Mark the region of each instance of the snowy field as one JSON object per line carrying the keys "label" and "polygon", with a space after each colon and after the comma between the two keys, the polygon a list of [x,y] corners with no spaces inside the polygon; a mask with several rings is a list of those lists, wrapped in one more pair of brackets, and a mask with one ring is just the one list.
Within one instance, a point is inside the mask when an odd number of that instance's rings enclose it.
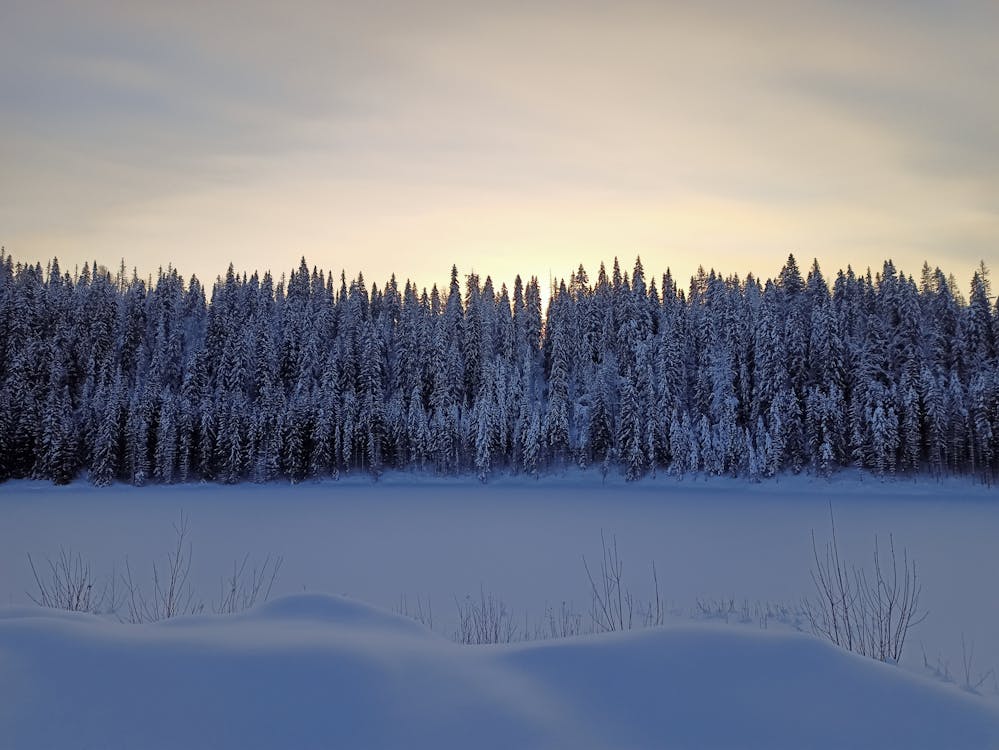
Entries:
{"label": "snowy field", "polygon": [[[61,746],[59,737],[30,729],[55,691],[88,696],[82,704],[65,700],[66,727],[85,723],[80,735],[100,747],[136,746],[142,728],[124,716],[120,735],[100,735],[99,718],[121,700],[128,715],[130,670],[168,673],[166,692],[211,675],[187,698],[167,698],[158,721],[200,700],[219,713],[261,708],[240,701],[263,701],[276,721],[298,721],[312,709],[345,701],[358,711],[362,746],[392,746],[409,731],[426,732],[431,746],[558,745],[557,736],[579,747],[616,745],[656,748],[667,735],[678,746],[821,746],[862,746],[834,728],[843,715],[855,715],[871,746],[973,747],[999,740],[999,702],[990,679],[978,697],[925,675],[922,649],[962,682],[962,635],[979,674],[999,664],[999,494],[961,480],[883,483],[850,475],[829,482],[799,477],[752,486],[733,481],[648,480],[633,484],[572,474],[543,480],[500,479],[489,484],[391,474],[375,485],[364,477],[320,484],[223,487],[197,485],[142,489],[14,482],[0,486],[0,601],[9,606],[0,625],[0,747]],[[905,547],[917,562],[927,620],[911,634],[901,670],[848,655],[778,624],[703,622],[697,603],[725,600],[795,604],[812,592],[810,531],[823,543],[829,536],[829,501],[835,512],[841,555],[867,565],[876,535]],[[34,590],[27,555],[39,561],[68,547],[90,562],[99,578],[126,559],[143,574],[171,548],[180,511],[189,516],[193,583],[207,606],[218,595],[220,579],[236,558],[281,555],[285,559],[271,599],[297,593],[347,595],[351,601],[318,597],[285,598],[240,619],[206,617],[166,626],[132,626],[61,615],[38,620],[26,593]],[[458,647],[391,613],[402,600],[431,602],[437,636],[448,636],[457,621],[455,598],[484,591],[501,598],[527,628],[564,600],[585,615],[591,600],[582,556],[593,566],[601,556],[601,533],[616,536],[627,583],[640,598],[650,596],[652,561],[672,616],[666,630],[500,647]],[[205,710],[196,712],[208,735],[162,727],[163,747],[201,736],[204,746],[277,746],[256,714],[223,737]],[[336,746],[345,739],[323,714],[289,747]],[[904,714],[912,742],[875,743]],[[258,679],[276,681],[257,693],[244,685],[225,698],[230,683]],[[452,703],[469,711],[457,724],[433,713]],[[715,708],[727,710],[733,734],[723,734],[710,717]],[[309,695],[296,703],[281,690],[282,679]],[[36,692],[23,694],[13,683],[34,676]],[[421,699],[429,719],[414,729]],[[342,681],[361,680],[355,694]],[[395,728],[379,724],[380,710]],[[922,720],[932,708],[940,720]]]}
{"label": "snowy field", "polygon": [[142,626],[114,624],[78,614],[0,609],[0,745],[11,748],[402,748],[907,748],[991,748],[999,737],[999,710],[982,699],[840,650],[809,637],[702,624],[501,647],[463,647],[435,637],[410,620],[343,599],[309,594],[280,598],[246,615],[189,618]]}

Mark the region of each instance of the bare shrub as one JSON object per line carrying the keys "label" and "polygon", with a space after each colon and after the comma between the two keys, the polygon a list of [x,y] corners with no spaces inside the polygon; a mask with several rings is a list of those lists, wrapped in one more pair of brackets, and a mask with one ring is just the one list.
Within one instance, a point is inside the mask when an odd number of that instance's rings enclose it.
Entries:
{"label": "bare shrub", "polygon": [[[189,581],[193,557],[193,547],[189,540],[190,528],[188,517],[181,511],[178,522],[173,524],[176,544],[167,555],[165,567],[152,564],[152,590],[148,594],[133,573],[129,559],[125,558],[123,575],[114,568],[106,582],[98,586],[89,562],[63,548],[56,559],[46,559],[46,566],[40,570],[29,553],[28,559],[36,587],[36,592],[26,592],[31,601],[40,606],[99,614],[116,614],[124,621],[135,623],[150,622],[203,612],[205,608]],[[234,561],[232,574],[221,579],[219,598],[211,605],[216,614],[230,614],[246,610],[268,599],[283,563],[283,558],[267,555],[262,565],[251,564],[247,554],[241,561]]]}
{"label": "bare shrub", "polygon": [[926,653],[925,646],[921,644],[924,667],[938,679],[945,682],[953,682],[953,678],[950,671],[950,664],[948,660],[943,659],[942,655],[938,654],[935,662],[931,663]]}
{"label": "bare shrub", "polygon": [[268,554],[261,566],[254,565],[248,569],[250,555],[246,554],[240,562],[234,561],[231,575],[221,579],[219,597],[212,605],[212,611],[216,614],[233,614],[245,611],[253,607],[259,601],[267,601],[283,562],[283,556],[273,558]]}
{"label": "bare shrub", "polygon": [[193,556],[193,546],[186,540],[190,530],[187,516],[181,510],[179,522],[173,524],[176,539],[173,551],[168,553],[166,567],[163,571],[154,563],[152,567],[153,591],[148,597],[133,577],[130,566],[126,557],[123,581],[127,593],[128,621],[134,623],[153,622],[183,615],[199,614],[204,611],[204,603],[198,598],[188,580]]}
{"label": "bare shrub", "polygon": [[468,595],[462,600],[455,598],[458,615],[458,626],[453,639],[459,643],[479,645],[485,644],[510,643],[522,639],[520,628],[514,621],[512,613],[503,600],[491,593],[487,595],[482,588],[478,600]]}
{"label": "bare shrub", "polygon": [[535,629],[535,636],[536,640],[566,638],[582,634],[582,615],[575,610],[571,603],[563,601],[557,610],[550,606],[546,606],[545,615],[541,625]]}
{"label": "bare shrub", "polygon": [[90,563],[83,561],[80,553],[74,554],[65,548],[60,548],[59,556],[55,559],[46,558],[46,568],[40,573],[31,555],[27,556],[36,587],[36,592],[26,592],[30,600],[38,606],[97,614],[114,613],[121,606],[122,600],[116,584],[116,577],[113,570],[109,580],[99,585],[93,576]]}
{"label": "bare shrub", "polygon": [[889,552],[883,556],[875,536],[873,573],[845,562],[840,557],[833,513],[830,505],[832,540],[825,545],[824,556],[820,556],[813,529],[812,538],[814,565],[811,574],[817,594],[803,601],[803,609],[814,633],[845,649],[885,662],[897,663],[900,659],[908,633],[925,619],[927,613],[919,609],[920,586],[915,561],[910,561],[906,549],[902,550],[901,571],[893,539],[889,535]]}
{"label": "bare shrub", "polygon": [[728,624],[737,612],[734,598],[704,599],[698,598],[695,602],[697,616],[703,619],[719,619]]}
{"label": "bare shrub", "polygon": [[777,601],[752,601],[746,596],[739,602],[733,597],[720,597],[715,599],[699,598],[695,601],[695,608],[691,611],[692,616],[699,619],[722,620],[727,624],[734,622],[741,624],[756,624],[761,629],[768,629],[771,620],[800,631],[805,623],[805,613],[801,608]]}
{"label": "bare shrub", "polygon": [[[966,691],[978,694],[983,686],[990,682],[993,693],[999,694],[999,678],[994,667],[983,671],[977,666],[975,659],[975,643],[973,639],[969,644],[962,632],[961,639],[961,673],[962,681],[959,685]],[[935,677],[942,681],[956,684],[957,681],[951,671],[949,660],[943,658],[942,654],[938,654],[935,660],[931,662],[926,652],[925,646],[921,644],[924,668]]]}
{"label": "bare shrub", "polygon": [[753,615],[762,630],[767,628],[771,620],[798,630],[802,630],[806,619],[804,611],[798,606],[792,606],[782,602],[756,602],[753,609]]}
{"label": "bare shrub", "polygon": [[419,594],[416,598],[415,608],[411,608],[409,604],[408,597],[402,594],[396,612],[404,616],[414,620],[430,630],[434,627],[432,604],[429,596],[424,600]]}
{"label": "bare shrub", "polygon": [[654,593],[654,597],[648,601],[640,604],[639,609],[642,619],[642,623],[644,627],[654,627],[661,626],[665,620],[665,605],[661,598],[657,570],[654,560],[651,565]]}
{"label": "bare shrub", "polygon": [[961,637],[962,655],[962,664],[964,681],[963,685],[964,689],[970,692],[978,693],[980,689],[991,677],[995,685],[995,670],[991,668],[983,672],[979,671],[975,664],[974,654],[975,646],[974,640],[970,642],[970,648],[967,644],[963,632]]}
{"label": "bare shrub", "polygon": [[611,545],[608,544],[601,529],[602,552],[599,575],[595,580],[584,555],[583,563],[591,588],[591,618],[594,628],[602,633],[632,628],[634,611],[633,602],[629,592],[622,587],[623,563],[618,552],[616,535],[612,537]]}
{"label": "bare shrub", "polygon": [[656,567],[652,563],[652,574],[655,597],[646,602],[636,601],[630,589],[623,585],[623,563],[618,550],[616,535],[612,536],[610,544],[601,530],[602,554],[598,574],[595,578],[584,556],[583,563],[591,589],[591,607],[590,616],[595,632],[609,632],[632,629],[635,625],[635,617],[637,613],[642,626],[651,627],[663,624],[665,609],[661,598]]}

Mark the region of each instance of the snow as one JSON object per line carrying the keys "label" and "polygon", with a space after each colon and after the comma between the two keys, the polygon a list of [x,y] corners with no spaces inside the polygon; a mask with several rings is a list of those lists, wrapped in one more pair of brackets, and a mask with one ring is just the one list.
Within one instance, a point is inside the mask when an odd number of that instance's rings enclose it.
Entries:
{"label": "snow", "polygon": [[[325,483],[98,488],[18,481],[0,485],[0,686],[0,747],[327,747],[334,746],[819,747],[979,747],[998,741],[994,682],[982,685],[982,698],[928,676],[922,653],[963,682],[961,640],[974,645],[973,673],[999,666],[999,601],[994,597],[999,513],[995,490],[963,480],[881,482],[862,475],[840,476],[832,482],[797,476],[755,485],[733,480],[599,480],[599,474],[572,472],[538,481],[506,476],[486,484],[398,473],[373,484],[366,476]],[[811,529],[823,544],[832,503],[843,556],[867,564],[875,535],[890,535],[917,560],[928,619],[910,636],[902,666],[886,666],[848,654],[778,623],[723,624],[698,620],[698,599],[795,603],[810,592]],[[25,606],[33,584],[26,554],[39,561],[68,547],[91,563],[99,579],[127,559],[141,577],[166,558],[180,510],[190,519],[193,585],[208,606],[234,559],[284,556],[272,601],[246,615],[193,617],[139,626]],[[456,598],[493,592],[513,610],[515,623],[534,623],[564,600],[585,616],[591,599],[581,559],[599,561],[601,532],[617,538],[628,584],[640,599],[650,596],[653,560],[671,616],[665,629],[494,647],[457,646],[445,637],[455,630]],[[433,606],[434,632],[393,612],[404,595],[411,610],[419,597]]]}
{"label": "snow", "polygon": [[140,626],[42,609],[14,608],[0,613],[0,746],[26,750],[55,747],[145,748],[408,747],[449,748],[601,747],[936,748],[984,747],[999,740],[999,708],[984,700],[844,652],[808,636],[701,624],[509,646],[460,646],[437,637],[406,618],[340,597],[301,593],[281,598],[243,615],[194,617]]}
{"label": "snow", "polygon": [[73,548],[103,576],[127,557],[134,570],[146,574],[152,561],[161,562],[174,542],[172,526],[182,509],[190,520],[193,553],[192,580],[207,604],[218,593],[221,576],[247,553],[260,562],[269,553],[286,558],[274,594],[308,591],[345,594],[388,610],[398,607],[401,598],[431,600],[437,630],[453,629],[456,597],[493,592],[521,617],[540,618],[547,604],[558,607],[563,600],[584,611],[591,600],[581,557],[593,562],[600,557],[600,531],[617,536],[628,584],[643,597],[649,596],[653,560],[669,607],[690,614],[698,599],[796,602],[811,591],[811,529],[821,545],[828,536],[829,502],[833,503],[842,553],[854,561],[869,562],[876,533],[884,541],[889,533],[917,562],[928,620],[915,631],[907,651],[907,667],[922,669],[921,642],[932,662],[939,656],[955,670],[961,658],[961,637],[974,644],[980,672],[999,665],[999,599],[994,594],[998,563],[999,513],[995,490],[965,481],[883,482],[844,477],[832,482],[796,477],[751,486],[734,480],[680,481],[665,479],[628,483],[612,477],[604,485],[595,471],[539,480],[508,478],[486,484],[392,473],[375,485],[366,476],[318,484],[223,487],[216,485],[96,489],[81,483],[59,488],[46,483],[10,482],[0,486],[0,604],[24,604],[33,585],[26,557],[57,556],[61,547]]}

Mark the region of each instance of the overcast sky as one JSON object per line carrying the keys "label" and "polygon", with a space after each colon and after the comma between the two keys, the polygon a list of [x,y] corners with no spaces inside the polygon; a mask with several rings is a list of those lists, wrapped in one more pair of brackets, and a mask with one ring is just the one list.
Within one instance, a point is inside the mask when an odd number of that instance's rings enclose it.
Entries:
{"label": "overcast sky", "polygon": [[628,269],[639,253],[650,274],[670,267],[684,280],[701,264],[728,273],[774,276],[790,251],[804,268],[817,256],[829,277],[842,265],[878,268],[886,256],[917,277],[924,259],[955,274],[964,290],[979,259],[999,266],[999,3],[916,0],[813,2],[351,2],[6,2],[0,26],[0,241],[18,261],[58,257],[65,269],[91,258],[115,268],[122,257],[144,275],[168,264],[211,280],[233,262],[238,270],[288,270],[304,254],[310,263],[382,283],[391,271],[422,284],[445,281],[452,263],[509,284],[515,274],[564,277],[581,262],[594,278],[600,261],[618,256]]}

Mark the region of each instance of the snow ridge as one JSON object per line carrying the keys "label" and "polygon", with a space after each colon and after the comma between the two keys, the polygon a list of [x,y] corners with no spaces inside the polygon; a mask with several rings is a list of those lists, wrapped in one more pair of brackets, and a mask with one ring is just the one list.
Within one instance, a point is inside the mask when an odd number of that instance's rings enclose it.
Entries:
{"label": "snow ridge", "polygon": [[309,594],[281,598],[239,617],[186,617],[168,624],[122,625],[87,616],[27,608],[0,613],[0,746],[28,750],[52,747],[153,748],[508,747],[749,748],[980,748],[999,741],[999,709],[986,701],[839,650],[808,636],[702,625],[691,625],[511,646],[466,647],[437,638],[405,619],[343,598]]}

